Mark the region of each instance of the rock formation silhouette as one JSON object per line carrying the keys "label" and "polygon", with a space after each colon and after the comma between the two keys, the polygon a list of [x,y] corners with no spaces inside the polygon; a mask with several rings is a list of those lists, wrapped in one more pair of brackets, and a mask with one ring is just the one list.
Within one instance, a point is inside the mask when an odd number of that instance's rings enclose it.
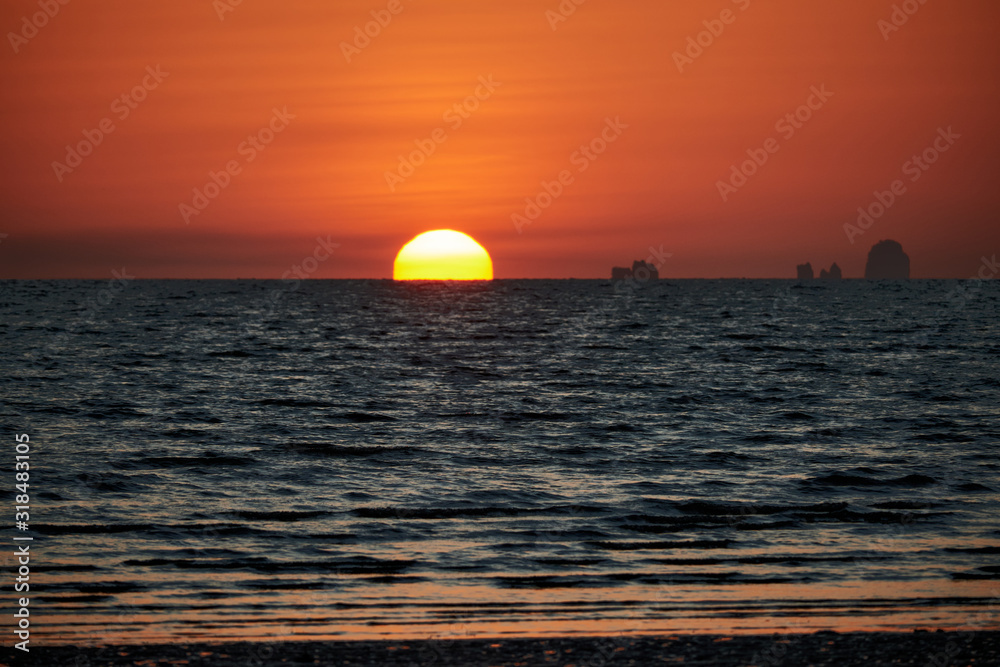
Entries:
{"label": "rock formation silhouette", "polygon": [[821,270],[820,278],[826,280],[842,280],[842,271],[835,261],[830,268],[829,273],[826,269]]}
{"label": "rock formation silhouette", "polygon": [[814,278],[814,274],[813,269],[810,262],[805,264],[797,266],[797,276],[799,280],[810,280]]}
{"label": "rock formation silhouette", "polygon": [[865,279],[909,279],[910,265],[909,257],[903,251],[901,244],[892,240],[881,240],[873,246],[869,253],[865,271]]}
{"label": "rock formation silhouette", "polygon": [[613,267],[612,272],[612,280],[625,280],[633,278],[640,282],[644,282],[659,279],[658,269],[653,265],[641,260],[637,260],[633,262],[632,268],[620,267]]}

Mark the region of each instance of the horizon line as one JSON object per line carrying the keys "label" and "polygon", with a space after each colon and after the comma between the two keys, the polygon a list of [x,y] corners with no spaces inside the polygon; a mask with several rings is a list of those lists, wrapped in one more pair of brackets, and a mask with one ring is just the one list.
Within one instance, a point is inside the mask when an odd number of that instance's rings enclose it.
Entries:
{"label": "horizon line", "polygon": [[[479,280],[453,279],[399,280],[392,278],[364,278],[360,277],[340,278],[295,278],[291,279],[250,277],[220,278],[212,277],[129,277],[123,282],[154,281],[251,281],[274,282],[308,281],[312,282],[335,281],[380,281],[402,283],[430,283],[437,282],[460,283],[479,283],[503,281],[578,281],[625,282],[610,278],[583,278],[573,277],[551,278],[498,278]],[[890,282],[950,280],[990,281],[976,276],[964,277],[935,277],[894,279],[886,278],[847,277],[836,279],[813,278],[804,280],[794,277],[755,277],[724,276],[720,277],[663,277],[650,281],[635,281],[644,284],[652,284],[658,282],[702,280],[752,280],[769,281],[780,280],[801,283],[834,283],[850,281]],[[95,281],[120,280],[120,278],[90,277],[70,277],[28,278],[0,277],[0,281]]]}

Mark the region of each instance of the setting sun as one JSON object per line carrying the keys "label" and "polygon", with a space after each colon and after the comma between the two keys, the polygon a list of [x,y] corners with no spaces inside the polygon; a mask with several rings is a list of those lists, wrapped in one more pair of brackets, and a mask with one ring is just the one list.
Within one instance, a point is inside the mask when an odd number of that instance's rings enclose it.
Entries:
{"label": "setting sun", "polygon": [[395,259],[393,275],[395,280],[492,280],[493,275],[492,261],[487,251],[471,237],[463,233],[451,230],[437,230],[422,233],[403,246]]}

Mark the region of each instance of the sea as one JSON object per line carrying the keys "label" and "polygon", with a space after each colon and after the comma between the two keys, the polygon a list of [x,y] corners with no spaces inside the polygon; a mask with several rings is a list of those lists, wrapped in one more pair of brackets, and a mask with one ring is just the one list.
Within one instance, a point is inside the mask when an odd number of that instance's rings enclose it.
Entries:
{"label": "sea", "polygon": [[[390,639],[698,633],[791,633],[827,630],[997,629],[1000,623],[1000,284],[994,281],[663,280],[639,284],[592,280],[499,280],[483,282],[123,280],[109,281],[0,281],[2,477],[6,497],[2,557],[5,616],[20,596],[30,597],[31,640],[41,644]],[[15,594],[16,547],[30,544],[30,591]],[[26,489],[16,489],[15,462],[30,464]],[[15,504],[29,505],[28,520],[15,524]]]}

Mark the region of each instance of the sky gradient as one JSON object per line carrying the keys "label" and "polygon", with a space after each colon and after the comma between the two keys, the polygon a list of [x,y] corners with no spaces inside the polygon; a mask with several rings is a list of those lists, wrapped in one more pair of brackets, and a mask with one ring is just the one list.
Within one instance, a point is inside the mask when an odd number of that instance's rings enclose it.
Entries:
{"label": "sky gradient", "polygon": [[[835,3],[747,0],[702,2],[511,0],[363,0],[282,2],[185,0],[169,3],[42,1],[53,12],[36,31],[23,22],[42,11],[37,1],[11,0],[0,9],[4,98],[0,148],[3,158],[0,278],[108,278],[123,267],[138,278],[279,278],[323,244],[336,247],[311,278],[390,278],[396,252],[418,233],[444,227],[468,233],[489,250],[497,278],[604,278],[616,266],[660,252],[662,277],[794,277],[796,264],[809,261],[817,271],[837,261],[847,277],[862,277],[868,248],[881,239],[896,239],[910,256],[913,278],[967,278],[1000,249],[998,88],[1000,6],[988,0],[927,1],[851,0]],[[876,211],[894,199],[868,229],[851,230],[862,208]],[[97,144],[78,161],[66,152],[81,142]],[[731,170],[756,157],[744,184]],[[374,20],[381,20],[376,37],[357,36]],[[912,163],[928,149],[934,164]]]}

